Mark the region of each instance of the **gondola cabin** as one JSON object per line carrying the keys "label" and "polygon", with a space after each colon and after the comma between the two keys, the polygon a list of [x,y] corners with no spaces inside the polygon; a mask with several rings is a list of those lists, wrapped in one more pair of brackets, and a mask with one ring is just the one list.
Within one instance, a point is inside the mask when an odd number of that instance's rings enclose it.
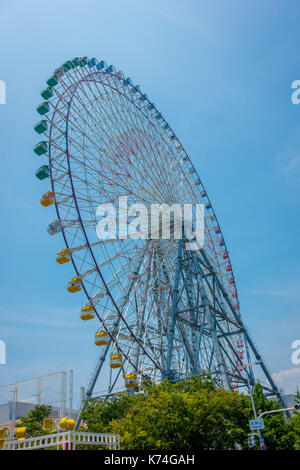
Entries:
{"label": "gondola cabin", "polygon": [[95,318],[95,313],[94,306],[90,305],[87,305],[82,308],[81,307],[80,318],[85,321]]}
{"label": "gondola cabin", "polygon": [[130,373],[126,375],[125,374],[124,380],[125,378],[125,387],[128,388],[134,388],[138,387],[137,374],[135,373]]}
{"label": "gondola cabin", "polygon": [[117,353],[110,356],[110,368],[115,369],[113,368],[118,368],[122,367],[123,364],[122,359],[122,355],[118,353]]}
{"label": "gondola cabin", "polygon": [[18,441],[19,440],[23,440],[25,439],[26,431],[26,427],[17,427],[15,431],[15,433]]}
{"label": "gondola cabin", "polygon": [[75,277],[68,281],[67,285],[67,289],[70,293],[74,293],[80,291],[82,288],[81,280],[79,277]]}
{"label": "gondola cabin", "polygon": [[109,344],[109,337],[107,331],[103,331],[98,331],[95,335],[95,345],[100,346],[106,345]]}
{"label": "gondola cabin", "polygon": [[54,193],[55,192],[49,191],[42,195],[42,196],[40,200],[41,205],[43,205],[45,207],[49,206],[55,202]]}
{"label": "gondola cabin", "polygon": [[64,417],[60,420],[59,424],[61,429],[66,431],[70,431],[74,429],[75,425],[75,420],[67,418],[69,417]]}
{"label": "gondola cabin", "polygon": [[58,252],[56,256],[56,260],[59,264],[63,264],[69,262],[71,259],[70,250],[66,248],[64,248]]}

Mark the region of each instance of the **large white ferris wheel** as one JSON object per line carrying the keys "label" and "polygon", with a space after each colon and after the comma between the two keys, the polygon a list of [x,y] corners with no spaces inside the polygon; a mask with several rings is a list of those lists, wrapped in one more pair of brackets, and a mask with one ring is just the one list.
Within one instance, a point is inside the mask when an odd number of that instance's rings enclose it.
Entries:
{"label": "large white ferris wheel", "polygon": [[[128,78],[103,61],[81,57],[63,63],[47,81],[47,87],[41,94],[44,100],[36,109],[43,119],[35,125],[35,130],[43,138],[34,148],[35,154],[48,159],[35,173],[40,180],[50,178],[51,185],[41,199],[42,206],[56,205],[56,218],[47,226],[50,234],[62,233],[65,246],[57,255],[56,260],[61,264],[71,261],[76,275],[66,284],[69,293],[83,291],[87,300],[81,309],[81,320],[96,320],[95,345],[102,349],[86,393],[86,398],[90,397],[102,367],[108,361],[111,369],[107,390],[112,392],[119,378],[123,379],[127,388],[137,388],[143,377],[155,381],[165,377],[174,380],[205,372],[211,373],[217,384],[228,389],[239,390],[253,385],[257,376],[261,379],[266,392],[280,397],[279,391],[242,321],[237,291],[228,252],[217,218],[202,182],[185,150],[169,124],[143,91]],[[99,219],[97,209],[100,204],[109,204],[119,211],[119,203],[127,197],[127,207],[141,202],[147,209],[154,204],[200,204],[204,205],[205,234],[203,247],[198,250],[188,250],[185,239],[155,237],[139,238],[119,236],[115,238],[99,239],[96,230]],[[129,224],[134,218],[132,213],[128,215]]]}

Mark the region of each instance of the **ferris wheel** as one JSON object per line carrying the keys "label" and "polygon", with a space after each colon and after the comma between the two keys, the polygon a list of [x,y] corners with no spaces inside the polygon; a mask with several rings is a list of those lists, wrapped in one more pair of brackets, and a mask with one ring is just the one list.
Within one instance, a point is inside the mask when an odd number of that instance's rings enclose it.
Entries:
{"label": "ferris wheel", "polygon": [[[80,311],[81,320],[93,321],[96,329],[94,338],[95,346],[101,348],[99,359],[93,372],[86,396],[90,397],[103,365],[108,362],[111,369],[107,391],[112,392],[120,376],[128,388],[136,389],[143,378],[155,381],[165,377],[174,380],[205,372],[212,374],[216,383],[228,389],[239,390],[254,383],[253,365],[259,366],[267,392],[279,395],[277,388],[241,319],[237,290],[228,251],[212,204],[192,162],[172,128],[155,105],[141,89],[112,66],[94,58],[78,57],[65,63],[54,71],[41,95],[44,100],[36,109],[42,118],[35,126],[35,131],[43,136],[33,149],[36,154],[49,159],[35,173],[40,180],[50,178],[51,185],[41,198],[41,204],[46,207],[55,204],[56,217],[47,228],[51,235],[61,233],[65,246],[56,254],[56,261],[61,264],[72,262],[75,274],[65,285],[69,293],[84,292],[86,300]],[[126,199],[127,209],[138,203],[149,209],[151,205],[200,204],[204,205],[204,245],[197,250],[186,249],[186,240],[173,237],[166,239],[160,236],[110,237],[101,240],[97,234],[98,207],[105,204],[119,212],[119,204]],[[128,231],[134,224],[134,213],[129,210]]]}

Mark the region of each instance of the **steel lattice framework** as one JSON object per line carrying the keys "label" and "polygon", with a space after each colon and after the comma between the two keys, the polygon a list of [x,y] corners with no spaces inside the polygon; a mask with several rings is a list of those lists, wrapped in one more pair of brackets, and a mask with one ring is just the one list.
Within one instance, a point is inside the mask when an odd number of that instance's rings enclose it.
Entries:
{"label": "steel lattice framework", "polygon": [[[213,375],[217,383],[228,389],[240,389],[254,383],[254,377],[260,377],[267,392],[279,396],[279,392],[271,376],[241,319],[237,290],[227,249],[217,218],[205,189],[189,157],[172,129],[154,105],[137,85],[103,61],[81,57],[67,62],[57,69],[47,82],[49,86],[42,94],[47,100],[37,108],[44,120],[36,125],[36,130],[45,136],[43,151],[49,158],[49,172],[57,216],[48,229],[49,233],[61,232],[88,301],[94,308],[100,323],[99,329],[107,332],[109,340],[101,353],[86,393],[87,397],[91,395],[99,373],[109,354],[121,353],[124,366],[111,374],[108,390],[112,391],[120,373],[136,372],[139,377],[149,377],[154,381],[165,377],[176,379],[207,371]],[[202,250],[186,250],[186,240],[154,238],[123,238],[98,240],[95,229],[98,221],[96,214],[99,204],[110,203],[118,210],[118,203],[121,196],[127,196],[129,205],[141,203],[148,207],[152,204],[205,204],[205,242]],[[257,365],[260,372],[254,374],[253,365]]]}

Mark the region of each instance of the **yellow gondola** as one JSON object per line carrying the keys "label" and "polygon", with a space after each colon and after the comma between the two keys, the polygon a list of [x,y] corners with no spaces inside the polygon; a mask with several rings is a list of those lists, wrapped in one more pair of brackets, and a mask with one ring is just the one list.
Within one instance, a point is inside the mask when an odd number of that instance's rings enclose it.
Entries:
{"label": "yellow gondola", "polygon": [[63,264],[68,262],[71,260],[70,251],[69,249],[65,248],[58,252],[56,256],[56,260],[59,264]]}
{"label": "yellow gondola", "polygon": [[57,431],[57,423],[55,419],[53,418],[44,418],[43,421],[42,425],[42,429],[49,432]]}
{"label": "yellow gondola", "polygon": [[107,331],[98,331],[95,335],[95,344],[98,346],[106,345],[109,344],[109,339]]}
{"label": "yellow gondola", "polygon": [[9,431],[8,427],[3,427],[5,428],[0,429],[0,448],[1,450],[4,446],[6,439],[7,441]]}
{"label": "yellow gondola", "polygon": [[81,307],[80,318],[85,321],[92,319],[95,317],[95,313],[94,308],[92,305],[87,305],[82,308]]}
{"label": "yellow gondola", "polygon": [[40,203],[45,207],[46,207],[54,203],[55,201],[54,192],[50,191],[47,192],[41,196]]}
{"label": "yellow gondola", "polygon": [[124,380],[125,378],[125,387],[128,388],[133,388],[138,387],[137,374],[135,373],[130,373],[126,375],[125,374]]}
{"label": "yellow gondola", "polygon": [[81,290],[82,286],[81,284],[81,280],[79,277],[75,277],[68,281],[67,286],[67,290],[71,293],[77,292]]}
{"label": "yellow gondola", "polygon": [[61,429],[63,430],[70,431],[74,429],[75,425],[75,420],[71,419],[67,418],[69,417],[65,417],[61,419],[59,424]]}
{"label": "yellow gondola", "polygon": [[123,364],[122,359],[122,354],[117,353],[110,356],[110,367],[113,368],[117,368],[122,367]]}
{"label": "yellow gondola", "polygon": [[18,429],[17,427],[15,431],[17,439],[18,440],[24,440],[25,438],[26,431],[26,427],[18,427]]}

